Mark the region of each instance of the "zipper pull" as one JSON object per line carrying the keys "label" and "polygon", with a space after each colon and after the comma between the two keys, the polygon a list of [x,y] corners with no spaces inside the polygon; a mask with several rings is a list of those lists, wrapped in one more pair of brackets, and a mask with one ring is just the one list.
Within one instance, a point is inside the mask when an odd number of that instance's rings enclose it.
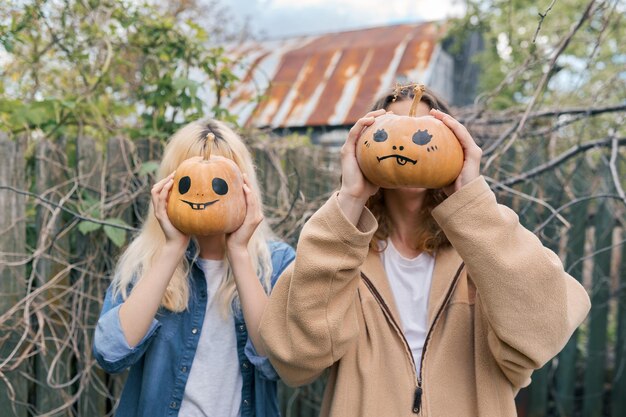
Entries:
{"label": "zipper pull", "polygon": [[417,414],[419,413],[421,408],[422,388],[418,386],[416,389],[414,397],[413,409],[413,413]]}

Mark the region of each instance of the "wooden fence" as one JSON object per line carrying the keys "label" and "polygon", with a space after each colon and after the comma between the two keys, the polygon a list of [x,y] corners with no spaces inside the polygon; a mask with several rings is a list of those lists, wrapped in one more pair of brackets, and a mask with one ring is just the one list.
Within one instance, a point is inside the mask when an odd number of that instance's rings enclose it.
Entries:
{"label": "wooden fence", "polygon": [[[0,139],[0,416],[111,416],[125,376],[108,376],[96,366],[90,349],[94,328],[112,267],[123,243],[145,215],[154,165],[160,154],[161,145],[147,141],[132,143],[115,139],[102,144],[87,138],[51,142],[30,137]],[[592,313],[556,358],[533,374],[533,383],[518,395],[519,416],[537,417],[558,416],[626,416],[626,244],[626,233],[610,198],[577,198],[587,192],[590,173],[583,161],[568,181],[579,195],[568,195],[555,177],[543,176],[541,181],[514,187],[515,191],[500,187],[498,200],[515,208],[526,227],[536,230],[545,243],[561,256],[569,272],[582,281],[592,297]],[[306,145],[268,149],[252,144],[266,200],[269,220],[279,235],[295,245],[301,226],[338,184],[338,154]],[[296,389],[279,387],[281,410],[286,417],[312,417],[318,414],[324,383],[323,378],[309,386]],[[525,196],[536,196],[561,209],[557,214]]]}

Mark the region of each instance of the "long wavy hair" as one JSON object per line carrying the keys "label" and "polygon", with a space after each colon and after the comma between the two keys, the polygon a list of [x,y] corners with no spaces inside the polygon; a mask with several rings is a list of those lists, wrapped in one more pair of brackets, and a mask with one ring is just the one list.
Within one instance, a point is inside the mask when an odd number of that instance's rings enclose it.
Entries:
{"label": "long wavy hair", "polygon": [[[440,248],[451,244],[431,214],[432,210],[447,197],[441,188],[427,190],[421,215],[423,219],[422,227],[418,230],[418,246],[414,249],[426,252],[432,255]],[[371,249],[378,251],[384,250],[388,238],[392,230],[393,226],[385,207],[384,193],[383,189],[379,189],[377,193],[370,197],[366,204],[378,222],[378,228],[370,244]],[[388,109],[391,104],[396,102],[413,100],[415,84],[397,85],[386,94],[375,101],[371,110]],[[427,88],[420,101],[426,104],[432,109],[437,109],[451,115],[449,108],[444,101],[437,97],[435,93]]]}
{"label": "long wavy hair", "polygon": [[[158,179],[164,178],[172,172],[186,159],[203,155],[208,133],[213,133],[215,137],[212,154],[229,158],[237,164],[242,173],[247,175],[253,191],[261,202],[261,195],[251,155],[241,138],[225,124],[216,120],[206,118],[188,124],[183,127],[170,138],[166,146],[158,172]],[[148,267],[165,243],[165,236],[154,214],[154,207],[150,205],[149,211],[140,231],[121,256],[117,264],[113,281],[113,295],[127,298],[130,286],[141,280]],[[266,223],[262,222],[257,228],[250,240],[248,246],[255,268],[262,284],[269,294],[272,269],[271,258],[267,242],[274,237]],[[184,256],[175,271],[161,301],[161,306],[173,312],[181,312],[187,308],[190,295],[190,287],[188,277],[191,262]],[[228,257],[225,257],[226,267],[217,294],[222,304],[222,311],[225,315],[233,311],[232,308],[238,305],[238,297],[232,270],[228,264]],[[199,256],[198,244],[193,239],[190,245],[192,263]]]}

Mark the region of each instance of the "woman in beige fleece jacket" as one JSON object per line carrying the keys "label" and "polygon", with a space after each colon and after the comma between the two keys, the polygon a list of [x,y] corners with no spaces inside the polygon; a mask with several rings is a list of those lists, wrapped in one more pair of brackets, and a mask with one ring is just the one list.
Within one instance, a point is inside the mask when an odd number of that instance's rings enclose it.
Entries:
{"label": "woman in beige fleece jacket", "polygon": [[342,181],[340,190],[306,223],[300,236],[295,262],[284,272],[272,294],[261,323],[260,334],[269,357],[281,377],[291,386],[309,383],[330,367],[321,416],[341,417],[354,416],[504,417],[516,415],[514,398],[520,388],[529,384],[531,373],[558,353],[587,314],[591,303],[583,287],[564,271],[561,261],[529,231],[522,227],[515,212],[497,203],[494,195],[480,173],[481,151],[465,128],[447,113],[444,105],[430,92],[422,96],[417,115],[433,115],[453,130],[464,150],[464,167],[455,182],[442,190],[406,189],[379,189],[363,177],[354,155],[359,133],[387,110],[408,115],[412,91],[405,87],[396,98],[391,94],[377,102],[376,109],[355,123],[342,150]]}

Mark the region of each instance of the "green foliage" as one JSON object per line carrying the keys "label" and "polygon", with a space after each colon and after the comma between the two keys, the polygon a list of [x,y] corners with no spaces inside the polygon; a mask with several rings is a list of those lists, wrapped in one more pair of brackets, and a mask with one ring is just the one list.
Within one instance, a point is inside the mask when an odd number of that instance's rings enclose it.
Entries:
{"label": "green foliage", "polygon": [[[5,62],[0,64],[1,78],[0,89],[0,122],[14,133],[38,128],[51,138],[80,131],[104,140],[114,135],[122,135],[134,138],[167,138],[182,125],[211,111],[215,116],[232,121],[233,117],[220,104],[222,95],[226,94],[238,78],[229,70],[232,66],[223,49],[210,45],[210,35],[204,27],[189,19],[184,20],[153,4],[118,0],[64,1],[32,0],[3,7],[0,13],[0,53],[4,47]],[[210,109],[207,100],[215,104]]]}
{"label": "green foliage", "polygon": [[[580,21],[589,1],[580,0],[546,1],[538,3],[530,0],[468,0],[467,4],[468,14],[454,22],[448,36],[459,41],[465,38],[469,32],[477,31],[482,34],[485,44],[485,50],[475,58],[481,67],[480,89],[485,92],[495,92],[499,86],[498,94],[491,94],[490,108],[503,109],[527,102],[534,93],[542,76],[548,70],[550,81],[542,93],[541,101],[548,104],[571,105],[589,99],[598,98],[610,102],[617,102],[626,95],[626,78],[623,68],[626,56],[620,48],[624,33],[623,24],[624,8],[618,0],[596,1],[590,17],[586,19],[559,56],[554,66],[550,69],[549,64],[576,23]],[[606,81],[611,81],[613,89],[606,89]]]}
{"label": "green foliage", "polygon": [[[127,234],[126,230],[108,225],[104,225],[103,229],[107,237],[120,249],[124,244],[126,242]],[[105,220],[109,223],[116,225],[125,226],[129,225],[121,219],[117,218],[112,218]]]}
{"label": "green foliage", "polygon": [[[110,138],[116,137],[163,142],[181,126],[206,114],[232,122],[237,121],[221,104],[221,100],[238,80],[231,70],[234,65],[215,41],[225,39],[224,8],[217,7],[202,11],[194,0],[181,3],[116,0],[27,0],[21,1],[11,0],[0,5],[0,124],[2,131],[16,138],[21,132],[30,133],[29,138],[51,139],[63,144],[67,176],[77,169],[78,140],[87,136],[98,140],[102,150]],[[103,235],[119,248],[127,241],[127,231],[114,225],[127,226],[121,215],[121,206],[107,205],[97,190],[83,189],[65,202],[69,208],[85,217],[106,221],[110,226],[83,220],[77,226],[82,235]],[[36,156],[33,151],[37,141],[29,140],[26,151],[29,183],[28,188],[34,193]],[[157,171],[157,161],[146,161],[135,170],[138,184]],[[27,228],[35,241],[35,223]],[[221,19],[220,28],[214,24]]]}
{"label": "green foliage", "polygon": [[88,221],[82,221],[78,224],[78,228],[80,232],[84,235],[86,235],[91,232],[98,230],[101,228],[101,224]]}
{"label": "green foliage", "polygon": [[157,161],[146,161],[141,164],[139,171],[139,175],[146,175],[151,174],[157,171],[159,164]]}

